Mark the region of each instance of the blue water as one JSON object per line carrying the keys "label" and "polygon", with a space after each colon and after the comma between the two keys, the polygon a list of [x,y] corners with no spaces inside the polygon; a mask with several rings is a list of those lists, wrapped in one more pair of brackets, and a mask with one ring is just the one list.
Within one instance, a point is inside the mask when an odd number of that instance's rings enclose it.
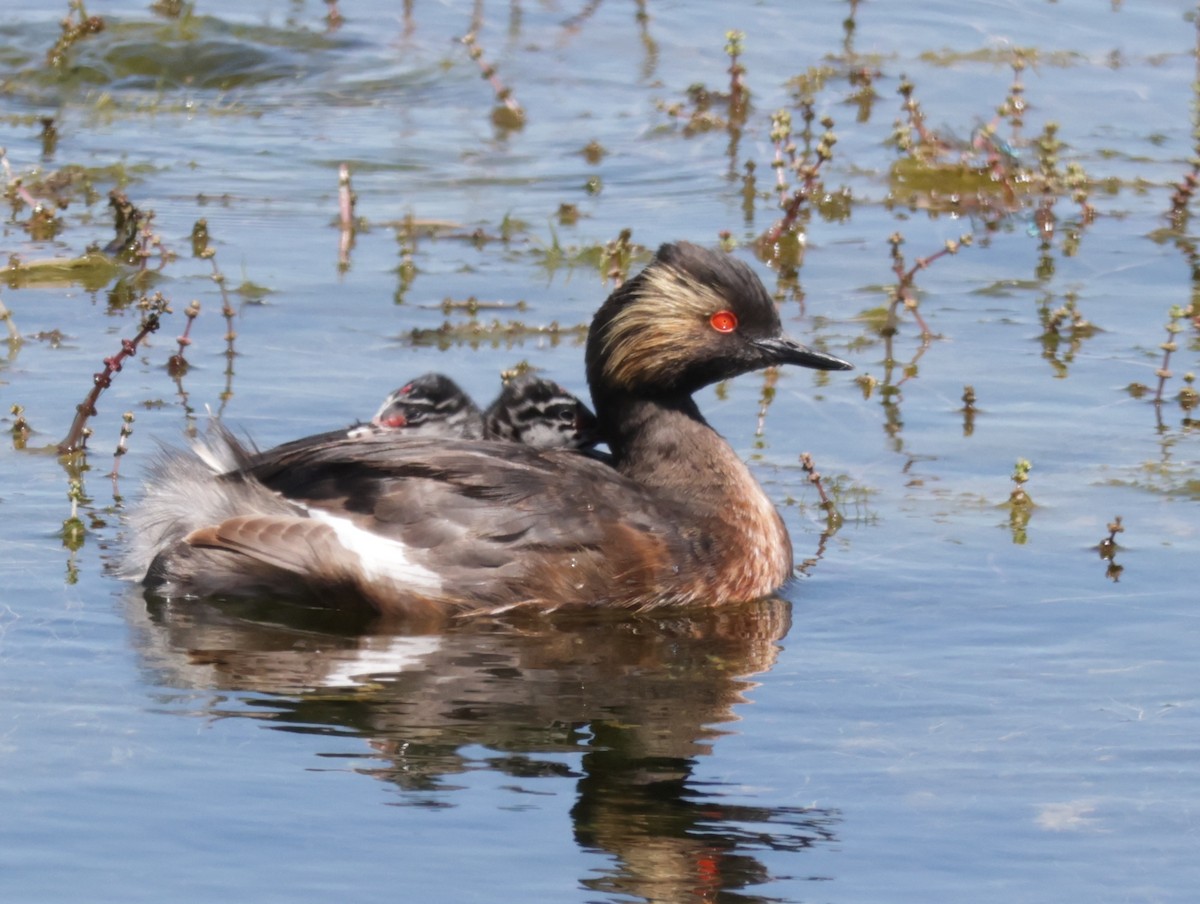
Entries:
{"label": "blue water", "polygon": [[[91,3],[109,27],[74,48],[68,76],[47,76],[43,60],[66,10],[0,1],[0,112],[8,163],[28,183],[69,164],[94,168],[95,195],[73,194],[56,239],[32,241],[16,204],[0,226],[0,259],[72,257],[113,237],[105,199],[116,172],[173,257],[152,257],[153,282],[176,311],[101,396],[86,464],[83,546],[64,546],[69,470],[53,453],[103,361],[137,330],[137,314],[74,282],[0,286],[24,343],[0,342],[0,890],[3,901],[683,901],[1192,901],[1199,886],[1196,563],[1200,558],[1200,437],[1178,394],[1200,363],[1197,327],[1182,319],[1162,405],[1152,403],[1170,311],[1197,295],[1189,254],[1195,227],[1164,235],[1171,193],[1194,155],[1196,37],[1189,4],[859,4],[847,38],[847,3],[667,3],[582,5],[513,4],[482,8],[478,43],[527,112],[524,128],[505,132],[492,122],[493,94],[456,38],[470,30],[473,4],[341,3],[345,24],[329,31],[324,2],[196,2],[198,18],[181,29],[134,3]],[[784,372],[763,415],[763,376],[752,374],[699,395],[702,410],[746,458],[785,515],[803,571],[777,602],[663,619],[484,624],[410,637],[273,605],[154,604],[105,571],[122,539],[122,513],[159,441],[175,442],[211,408],[266,445],[364,418],[404,379],[437,368],[488,400],[501,371],[525,359],[578,393],[584,389],[578,333],[488,331],[460,342],[413,342],[411,333],[471,321],[444,300],[503,303],[478,322],[584,325],[609,286],[581,255],[629,228],[643,249],[678,237],[714,246],[725,229],[782,301],[786,328],[856,362],[854,375]],[[1070,247],[1077,209],[1062,197],[1054,241],[1040,248],[1028,207],[996,226],[890,199],[899,76],[909,77],[931,127],[964,139],[993,116],[1013,77],[1004,52],[1028,47],[1026,139],[1057,121],[1062,160],[1085,168],[1098,216]],[[793,102],[789,79],[821,64],[834,70],[816,101],[839,135],[824,181],[852,192],[848,219],[811,218],[797,291],[749,250],[775,219],[770,113]],[[689,136],[666,111],[694,82],[726,90],[725,30],[743,28],[752,110],[735,146],[724,128]],[[919,311],[935,335],[926,346],[906,316],[889,354],[870,317],[894,281],[886,238],[900,230],[909,263],[969,231],[976,244],[918,274]],[[238,314],[231,376],[212,265],[191,256],[190,231],[203,216]],[[349,165],[362,226],[340,267],[336,169]],[[1070,302],[1098,330],[1048,348],[1039,311]],[[832,536],[797,455],[810,451],[845,520]],[[1030,459],[1031,518],[1015,526],[1005,505],[1016,459]],[[165,372],[190,299],[202,304],[179,385]],[[845,70],[876,69],[870,115],[857,122]],[[416,276],[402,284],[400,234],[408,216],[432,229],[409,244]],[[108,478],[123,411],[137,415],[117,486]],[[1117,574],[1095,549],[1119,514]],[[759,197],[747,215],[741,194],[745,160],[755,160]],[[16,403],[35,431],[23,449],[9,435]],[[55,116],[60,140],[45,156],[37,116]],[[960,397],[970,384],[980,409],[967,430]],[[607,152],[591,164],[581,150],[594,140]]]}

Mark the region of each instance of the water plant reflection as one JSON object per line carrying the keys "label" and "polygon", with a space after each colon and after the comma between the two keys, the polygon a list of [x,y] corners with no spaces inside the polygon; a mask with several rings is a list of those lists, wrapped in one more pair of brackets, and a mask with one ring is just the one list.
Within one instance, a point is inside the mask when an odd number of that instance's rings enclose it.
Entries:
{"label": "water plant reflection", "polygon": [[[447,779],[480,768],[479,745],[488,751],[483,767],[518,778],[524,785],[544,777],[577,779],[570,817],[576,842],[583,850],[611,856],[611,864],[580,877],[582,885],[626,900],[711,900],[771,879],[761,851],[797,852],[835,839],[836,810],[738,803],[733,788],[696,777],[698,761],[738,718],[733,711],[755,685],[750,677],[770,669],[790,622],[790,607],[782,599],[660,618],[618,618],[610,614],[501,621],[472,620],[438,633],[391,633],[379,623],[333,628],[327,613],[257,603],[167,602],[131,596],[128,607],[143,661],[163,684],[179,688],[243,692],[247,698],[205,697],[200,715],[262,718],[265,725],[287,731],[363,738],[366,750],[351,757],[354,771],[388,782],[409,804],[451,806],[462,791]],[[737,900],[768,900],[742,893]]]}

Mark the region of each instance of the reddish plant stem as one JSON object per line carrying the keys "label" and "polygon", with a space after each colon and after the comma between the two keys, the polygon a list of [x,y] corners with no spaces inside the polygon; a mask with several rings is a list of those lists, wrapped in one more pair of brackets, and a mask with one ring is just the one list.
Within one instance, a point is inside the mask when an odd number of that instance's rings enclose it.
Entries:
{"label": "reddish plant stem", "polygon": [[523,109],[513,97],[512,92],[497,76],[495,67],[483,59],[482,49],[478,46],[473,30],[461,39],[462,43],[468,48],[468,54],[479,66],[482,74],[492,87],[497,100],[505,106],[513,114],[523,119],[525,114]]}
{"label": "reddish plant stem", "polygon": [[822,484],[822,477],[815,469],[815,464],[810,453],[805,452],[800,455],[800,460],[803,470],[809,475],[808,480],[814,484],[820,497],[822,506],[828,509],[832,504]]}
{"label": "reddish plant stem", "polygon": [[167,303],[159,292],[148,303],[148,310],[141,323],[141,327],[132,340],[121,339],[121,350],[114,355],[104,359],[104,369],[93,376],[93,389],[76,408],[76,415],[66,437],[58,444],[57,449],[61,455],[77,451],[83,447],[84,432],[88,419],[96,414],[95,404],[102,392],[111,385],[113,375],[121,370],[125,359],[133,356],[144,339],[159,328],[161,314],[170,312]]}
{"label": "reddish plant stem", "polygon": [[794,226],[803,204],[807,197],[807,188],[796,189],[784,208],[784,217],[779,221],[764,234],[762,241],[768,245],[778,241],[780,237]]}
{"label": "reddish plant stem", "polygon": [[[832,148],[837,139],[832,131],[833,121],[827,118],[821,121],[826,129],[817,146],[814,160],[810,163],[797,163],[794,158],[794,146],[790,143],[781,147],[785,128],[790,128],[790,123],[782,119],[776,124],[776,163],[780,181],[781,204],[784,208],[784,216],[760,238],[760,245],[771,245],[778,241],[782,235],[792,230],[799,218],[805,202],[812,200],[820,185],[820,169],[823,163],[832,158]],[[784,150],[793,156],[791,167],[800,174],[801,183],[786,201],[782,196],[782,169],[779,165]]]}
{"label": "reddish plant stem", "polygon": [[338,7],[338,0],[324,0],[327,6],[326,23],[330,31],[335,31],[343,24],[344,18]]}
{"label": "reddish plant stem", "polygon": [[948,240],[942,249],[926,257],[918,258],[911,268],[905,268],[905,258],[900,250],[904,238],[898,233],[894,233],[889,239],[892,249],[893,271],[897,277],[897,283],[892,293],[892,299],[888,314],[888,326],[884,328],[892,333],[896,331],[898,305],[902,304],[910,311],[920,327],[924,339],[933,335],[919,313],[917,301],[914,292],[914,282],[916,273],[927,268],[931,263],[946,255],[956,254],[961,247],[972,244],[973,238],[970,234],[964,234],[958,241]]}

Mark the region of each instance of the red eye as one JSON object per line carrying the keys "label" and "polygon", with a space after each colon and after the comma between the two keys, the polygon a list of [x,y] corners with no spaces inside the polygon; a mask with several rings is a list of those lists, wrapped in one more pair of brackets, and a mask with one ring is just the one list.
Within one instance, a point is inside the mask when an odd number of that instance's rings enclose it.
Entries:
{"label": "red eye", "polygon": [[714,330],[723,333],[729,333],[733,331],[737,328],[738,322],[736,315],[731,311],[727,310],[722,310],[713,314],[710,318],[710,324]]}

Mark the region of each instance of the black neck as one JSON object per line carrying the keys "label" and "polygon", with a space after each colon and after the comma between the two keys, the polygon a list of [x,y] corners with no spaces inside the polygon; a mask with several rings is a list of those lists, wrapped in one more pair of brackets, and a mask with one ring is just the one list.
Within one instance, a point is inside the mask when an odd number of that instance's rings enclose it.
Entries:
{"label": "black neck", "polygon": [[614,454],[614,464],[620,472],[646,486],[680,486],[723,482],[724,461],[733,453],[725,442],[708,424],[689,395],[678,395],[649,398],[636,398],[620,393],[614,393],[602,398],[594,398],[602,433]]}

